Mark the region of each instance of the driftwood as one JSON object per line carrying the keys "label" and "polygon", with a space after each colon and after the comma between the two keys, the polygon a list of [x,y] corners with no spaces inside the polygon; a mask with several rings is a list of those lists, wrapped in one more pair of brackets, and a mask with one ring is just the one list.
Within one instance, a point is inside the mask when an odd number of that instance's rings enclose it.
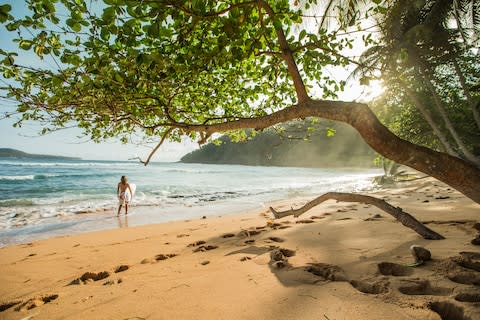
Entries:
{"label": "driftwood", "polygon": [[426,239],[437,240],[444,239],[444,237],[424,225],[408,213],[403,211],[400,207],[395,207],[381,199],[370,196],[349,193],[329,192],[318,197],[299,208],[278,212],[270,206],[270,210],[277,219],[291,215],[297,217],[316,206],[327,200],[332,199],[345,202],[358,202],[373,205],[391,215],[405,226],[412,229]]}

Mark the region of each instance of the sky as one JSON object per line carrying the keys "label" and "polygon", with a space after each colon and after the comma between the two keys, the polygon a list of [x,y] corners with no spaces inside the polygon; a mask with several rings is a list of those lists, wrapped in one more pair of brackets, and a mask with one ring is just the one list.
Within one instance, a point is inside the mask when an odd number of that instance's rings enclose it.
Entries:
{"label": "sky", "polygon": [[[137,157],[146,159],[150,153],[154,145],[146,145],[122,144],[117,140],[113,139],[99,143],[95,143],[81,136],[81,131],[77,128],[65,129],[41,136],[37,133],[41,130],[41,125],[37,123],[26,123],[20,128],[13,128],[14,119],[0,119],[0,148],[11,148],[34,154],[46,154],[68,156],[91,160],[126,160]],[[172,142],[165,142],[155,154],[151,161],[170,162],[179,161],[182,156],[200,147],[193,141],[184,141],[180,143]],[[368,88],[364,88],[355,83],[347,84],[346,92],[340,93],[339,99],[347,101],[368,99],[368,95],[375,95],[382,90],[378,84]],[[26,14],[24,0],[0,0],[0,4],[9,3],[12,7],[12,15],[17,16],[22,16]],[[0,48],[7,49],[14,49],[11,41],[12,35],[2,27],[0,31]],[[343,70],[334,70],[333,75],[339,79],[345,79],[348,74]],[[8,108],[12,108],[11,104],[0,101],[0,114]],[[22,59],[29,59],[27,54]]]}

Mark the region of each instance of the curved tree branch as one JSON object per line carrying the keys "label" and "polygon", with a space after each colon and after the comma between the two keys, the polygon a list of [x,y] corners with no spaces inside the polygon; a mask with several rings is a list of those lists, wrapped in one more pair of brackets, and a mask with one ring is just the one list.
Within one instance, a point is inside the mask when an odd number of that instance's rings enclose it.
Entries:
{"label": "curved tree branch", "polygon": [[356,129],[362,137],[375,151],[396,162],[408,166],[433,177],[453,187],[474,201],[480,204],[480,170],[470,163],[461,159],[414,144],[398,137],[382,124],[368,106],[362,103],[324,100],[311,100],[264,116],[204,125],[180,124],[169,124],[168,126],[180,128],[186,132],[204,132],[208,135],[219,132],[250,128],[260,130],[284,122],[296,119],[303,119],[309,117],[318,117],[347,123]]}
{"label": "curved tree branch", "polygon": [[276,219],[291,215],[297,217],[314,207],[322,203],[327,200],[333,199],[338,201],[351,202],[358,202],[373,205],[391,215],[405,226],[412,229],[426,239],[437,240],[445,239],[444,237],[424,225],[408,213],[403,211],[400,207],[395,207],[383,200],[375,197],[357,194],[347,193],[330,192],[320,196],[309,202],[300,208],[279,212],[270,207],[270,209]]}

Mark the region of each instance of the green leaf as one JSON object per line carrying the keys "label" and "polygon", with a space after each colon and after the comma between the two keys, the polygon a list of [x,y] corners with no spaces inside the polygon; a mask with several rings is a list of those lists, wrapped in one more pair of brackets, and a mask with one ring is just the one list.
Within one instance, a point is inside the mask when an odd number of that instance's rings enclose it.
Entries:
{"label": "green leaf", "polygon": [[5,4],[0,6],[0,23],[3,23],[7,21],[8,20],[12,19],[12,17],[9,13],[11,10],[12,9],[10,5],[9,4]]}
{"label": "green leaf", "polygon": [[24,50],[30,50],[33,44],[33,42],[29,40],[21,40],[19,43],[19,47]]}
{"label": "green leaf", "polygon": [[326,136],[329,137],[333,137],[335,135],[336,131],[335,129],[331,128],[327,128],[326,131]]}

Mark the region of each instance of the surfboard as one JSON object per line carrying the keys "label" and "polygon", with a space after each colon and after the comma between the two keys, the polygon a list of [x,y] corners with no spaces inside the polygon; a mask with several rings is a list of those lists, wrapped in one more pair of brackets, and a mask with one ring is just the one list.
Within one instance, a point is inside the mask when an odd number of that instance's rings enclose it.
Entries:
{"label": "surfboard", "polygon": [[129,183],[131,191],[132,191],[132,193],[130,196],[130,191],[127,187],[126,193],[129,195],[127,197],[128,201],[132,201],[133,198],[135,194],[136,190],[136,184],[130,183]]}

